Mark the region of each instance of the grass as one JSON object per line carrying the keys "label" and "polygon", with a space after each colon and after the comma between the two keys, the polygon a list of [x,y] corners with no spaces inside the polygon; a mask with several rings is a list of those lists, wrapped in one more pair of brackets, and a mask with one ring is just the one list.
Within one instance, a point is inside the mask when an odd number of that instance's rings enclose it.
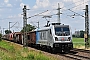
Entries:
{"label": "grass", "polygon": [[14,47],[7,42],[1,41],[0,43],[0,47],[4,47],[3,48],[8,50],[9,51],[13,52],[14,51]]}
{"label": "grass", "polygon": [[73,38],[73,44],[74,48],[82,48],[83,47],[84,49],[85,45],[84,38]]}
{"label": "grass", "polygon": [[21,46],[13,43],[7,42],[3,40],[1,41],[0,42],[0,60],[57,60],[57,59],[51,56],[48,56],[44,54],[40,51],[36,52],[38,51],[27,49],[29,48],[24,48]]}

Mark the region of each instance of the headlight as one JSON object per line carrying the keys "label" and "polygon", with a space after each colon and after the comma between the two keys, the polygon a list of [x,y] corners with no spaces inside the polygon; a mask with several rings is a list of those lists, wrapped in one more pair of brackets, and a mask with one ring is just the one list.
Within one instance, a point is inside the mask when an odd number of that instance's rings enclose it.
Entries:
{"label": "headlight", "polygon": [[58,41],[58,39],[59,38],[55,37],[55,41]]}
{"label": "headlight", "polygon": [[72,40],[71,39],[71,37],[68,37],[68,41]]}

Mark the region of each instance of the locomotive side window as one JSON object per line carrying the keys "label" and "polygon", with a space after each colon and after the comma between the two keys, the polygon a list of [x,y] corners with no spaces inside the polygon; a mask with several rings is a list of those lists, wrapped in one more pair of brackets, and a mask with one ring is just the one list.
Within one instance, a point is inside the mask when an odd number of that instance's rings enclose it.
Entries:
{"label": "locomotive side window", "polygon": [[42,32],[40,32],[40,38],[42,41]]}
{"label": "locomotive side window", "polygon": [[47,38],[47,31],[43,31],[39,32],[40,34],[40,39],[42,40],[46,40]]}
{"label": "locomotive side window", "polygon": [[52,34],[51,29],[50,30],[50,34]]}

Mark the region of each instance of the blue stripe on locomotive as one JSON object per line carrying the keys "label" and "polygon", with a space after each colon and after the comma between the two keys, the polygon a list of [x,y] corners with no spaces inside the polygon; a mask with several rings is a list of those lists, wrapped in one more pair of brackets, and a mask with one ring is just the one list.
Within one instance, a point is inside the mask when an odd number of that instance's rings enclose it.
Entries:
{"label": "blue stripe on locomotive", "polygon": [[40,36],[38,31],[36,31],[36,43],[37,45],[39,38],[40,40]]}

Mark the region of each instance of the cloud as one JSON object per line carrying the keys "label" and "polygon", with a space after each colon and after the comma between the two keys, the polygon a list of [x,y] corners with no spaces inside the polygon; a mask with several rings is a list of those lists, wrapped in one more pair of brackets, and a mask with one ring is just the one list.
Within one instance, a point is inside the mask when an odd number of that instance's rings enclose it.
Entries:
{"label": "cloud", "polygon": [[[89,3],[88,1],[90,0],[63,0],[64,1],[64,3],[66,5],[65,3],[70,3],[70,5],[69,5],[70,7],[73,6],[72,10],[74,10],[74,11],[80,11],[81,9],[85,9],[85,5],[87,5]],[[70,5],[71,5],[71,6]]]}
{"label": "cloud", "polygon": [[23,8],[25,4],[27,7],[25,8],[30,9],[30,6],[27,4],[21,3],[20,6],[22,8]]}
{"label": "cloud", "polygon": [[78,11],[85,8],[85,5],[89,3],[87,2],[90,0],[82,0],[84,1],[80,0],[73,0],[73,2],[75,5],[76,6],[72,9],[75,11],[77,10]]}
{"label": "cloud", "polygon": [[20,14],[16,14],[18,15],[11,15],[7,17],[11,19],[22,18],[22,15]]}
{"label": "cloud", "polygon": [[73,0],[62,0],[65,2],[71,2]]}
{"label": "cloud", "polygon": [[[60,9],[61,7],[60,11],[62,11],[66,9],[64,6],[64,3],[62,2],[54,2],[51,4],[51,9],[55,9],[52,11],[53,14],[57,14],[58,12],[57,11],[59,10],[55,10],[58,9],[58,3],[59,3]],[[53,5],[52,6],[52,4],[53,4]]]}
{"label": "cloud", "polygon": [[27,5],[27,9],[30,9],[30,7],[31,6]]}
{"label": "cloud", "polygon": [[39,8],[43,8],[48,7],[50,3],[49,4],[49,0],[36,0],[36,6],[35,4],[33,8],[36,8],[34,9]]}
{"label": "cloud", "polygon": [[61,8],[64,7],[64,3],[63,2],[55,2],[54,1],[53,6],[51,3],[52,8],[57,9],[58,7],[58,3],[59,3],[59,4]]}
{"label": "cloud", "polygon": [[4,6],[9,7],[14,7],[11,5],[13,4],[9,2],[12,2],[8,0],[4,0],[4,3],[2,3],[2,6],[6,7]]}
{"label": "cloud", "polygon": [[7,4],[7,7],[14,7],[10,4]]}
{"label": "cloud", "polygon": [[38,15],[50,15],[51,11],[47,11],[47,12],[40,14]]}
{"label": "cloud", "polygon": [[36,9],[39,7],[36,5],[34,5],[33,8]]}
{"label": "cloud", "polygon": [[23,2],[22,4],[21,2],[20,7],[23,8],[25,4]]}
{"label": "cloud", "polygon": [[8,0],[4,0],[5,3],[8,3],[10,1]]}
{"label": "cloud", "polygon": [[15,0],[18,1],[22,2],[22,0]]}
{"label": "cloud", "polygon": [[[56,2],[52,0],[36,0],[36,4],[32,7],[35,9],[38,9],[43,8],[45,10],[49,9],[47,10],[51,9],[49,10],[53,9],[57,9],[58,7],[58,2],[60,4],[60,8],[61,8],[64,7],[64,8],[60,11],[62,11],[62,10],[67,8],[65,8],[64,5],[64,3],[59,1],[60,0],[56,0]],[[51,14],[56,14],[57,12],[57,10],[55,10],[51,12],[53,13]],[[44,14],[46,14],[45,12]],[[47,14],[48,16],[48,13]],[[50,14],[50,13],[49,12],[49,14]]]}
{"label": "cloud", "polygon": [[0,9],[0,13],[2,10],[4,9]]}

